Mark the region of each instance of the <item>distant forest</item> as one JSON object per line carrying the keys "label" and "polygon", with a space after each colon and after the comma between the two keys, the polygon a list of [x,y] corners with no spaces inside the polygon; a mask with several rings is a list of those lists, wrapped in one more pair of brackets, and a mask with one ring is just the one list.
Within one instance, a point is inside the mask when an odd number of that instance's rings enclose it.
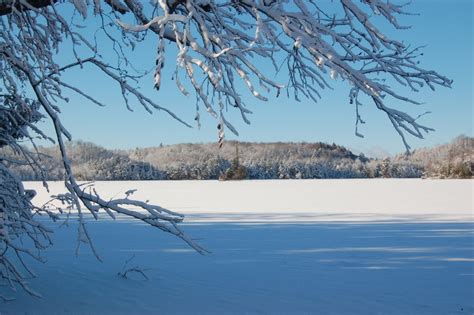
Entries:
{"label": "distant forest", "polygon": [[[203,144],[179,144],[129,150],[109,150],[91,143],[75,142],[69,144],[68,151],[73,164],[76,177],[80,180],[173,180],[196,179],[301,179],[328,178],[377,178],[381,177],[408,178],[430,177],[441,178],[473,178],[474,137],[459,136],[450,143],[430,148],[414,150],[410,155],[402,154],[389,159],[377,159],[354,154],[343,146],[321,143],[255,143],[227,141],[220,150],[217,143]],[[62,180],[64,175],[57,147],[38,147],[48,180]],[[15,153],[3,150],[2,154],[19,177],[24,180],[37,180],[41,178],[30,166],[14,164]]]}

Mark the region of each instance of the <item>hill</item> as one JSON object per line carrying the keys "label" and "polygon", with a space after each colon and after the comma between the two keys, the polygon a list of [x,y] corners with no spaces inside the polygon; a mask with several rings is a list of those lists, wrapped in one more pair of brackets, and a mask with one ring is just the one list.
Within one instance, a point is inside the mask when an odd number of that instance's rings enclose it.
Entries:
{"label": "hill", "polygon": [[[315,143],[256,143],[228,141],[220,150],[216,143],[198,144],[180,144],[130,150],[109,150],[91,143],[81,142],[74,142],[68,145],[68,151],[74,167],[74,172],[79,180],[147,180],[216,179],[223,175],[237,163],[245,170],[245,177],[251,179],[327,178],[422,177],[470,178],[472,174],[474,151],[474,138],[461,136],[447,144],[435,147],[416,150],[410,155],[405,154],[396,156],[392,159],[375,159],[366,157],[362,154],[356,155],[346,148],[335,144]],[[39,147],[38,152],[42,157],[47,180],[62,180],[63,176],[57,147]],[[16,173],[24,180],[39,180],[41,176],[28,166],[6,162],[11,164]],[[14,159],[14,152],[3,150],[0,155],[5,161]]]}

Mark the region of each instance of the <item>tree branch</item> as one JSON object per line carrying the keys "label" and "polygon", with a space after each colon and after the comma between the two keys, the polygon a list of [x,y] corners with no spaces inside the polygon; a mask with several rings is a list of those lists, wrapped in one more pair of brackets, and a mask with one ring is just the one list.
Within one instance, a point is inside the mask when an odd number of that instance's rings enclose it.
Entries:
{"label": "tree branch", "polygon": [[14,9],[21,12],[31,10],[42,8],[53,4],[57,2],[57,0],[20,0],[22,1],[16,0],[0,0],[0,16],[6,15],[11,13]]}

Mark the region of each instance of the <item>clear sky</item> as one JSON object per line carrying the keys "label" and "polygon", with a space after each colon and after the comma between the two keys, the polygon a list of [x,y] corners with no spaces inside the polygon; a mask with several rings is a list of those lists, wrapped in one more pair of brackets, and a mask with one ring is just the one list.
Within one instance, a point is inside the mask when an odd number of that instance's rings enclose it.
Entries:
{"label": "clear sky", "polygon": [[[421,66],[432,69],[454,80],[453,89],[439,88],[434,92],[426,88],[416,95],[416,99],[425,103],[420,107],[412,105],[402,107],[415,116],[425,111],[433,113],[422,118],[423,123],[437,130],[429,134],[424,141],[409,136],[408,141],[413,148],[429,146],[450,141],[454,137],[461,134],[472,136],[473,104],[473,0],[414,0],[409,10],[420,15],[404,17],[401,21],[412,26],[410,30],[397,31],[396,38],[417,46],[426,45]],[[378,151],[396,153],[404,151],[403,143],[384,114],[375,109],[373,104],[368,103],[360,110],[367,123],[359,128],[366,138],[362,139],[354,135],[355,109],[348,101],[349,86],[333,81],[335,89],[323,91],[323,99],[317,104],[305,99],[300,103],[286,97],[272,98],[267,102],[258,101],[249,96],[245,98],[254,114],[250,116],[251,125],[244,124],[236,113],[229,116],[241,135],[235,138],[228,130],[226,138],[245,141],[272,142],[276,141],[313,142],[320,141],[344,145],[354,150],[374,154]],[[76,71],[67,78],[71,83],[80,82],[81,86],[92,91],[97,98],[108,105],[103,109],[79,97],[72,97],[68,104],[61,104],[63,122],[76,140],[90,141],[109,148],[130,148],[189,142],[213,142],[217,140],[216,122],[206,112],[201,113],[202,129],[185,127],[160,111],[150,115],[136,103],[132,113],[126,109],[117,86],[111,81],[101,79],[87,71]],[[192,122],[195,114],[195,99],[193,95],[186,97],[182,96],[169,76],[164,79],[161,91],[156,92],[151,89],[152,79],[143,82],[143,90],[159,104],[172,110],[188,122]],[[155,40],[138,47],[137,55],[149,68],[154,65]],[[248,95],[245,90],[242,95]]]}

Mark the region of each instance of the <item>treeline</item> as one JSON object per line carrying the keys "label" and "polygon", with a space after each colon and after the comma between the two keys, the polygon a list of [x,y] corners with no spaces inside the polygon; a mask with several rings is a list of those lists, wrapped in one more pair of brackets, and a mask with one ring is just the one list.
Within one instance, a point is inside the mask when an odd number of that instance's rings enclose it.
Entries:
{"label": "treeline", "polygon": [[402,155],[396,156],[392,161],[396,164],[405,161],[410,164],[423,169],[423,176],[435,178],[472,178],[474,167],[474,137],[459,136],[449,143],[431,148],[418,149],[408,156]]}
{"label": "treeline", "polygon": [[[91,143],[75,142],[68,145],[68,151],[77,180],[166,180],[236,178],[261,179],[320,178],[368,178],[387,177],[408,178],[427,177],[450,178],[471,178],[473,172],[474,138],[461,136],[448,144],[426,149],[417,150],[408,155],[399,155],[391,159],[376,159],[354,154],[343,146],[320,143],[253,143],[228,141],[220,150],[216,144],[181,144],[129,150],[109,150]],[[64,176],[58,149],[54,147],[38,147],[47,180],[62,180]],[[34,172],[29,166],[10,163],[10,167],[24,180],[39,180],[42,176]],[[14,159],[14,154],[3,149],[0,156],[4,156],[5,161]]]}

